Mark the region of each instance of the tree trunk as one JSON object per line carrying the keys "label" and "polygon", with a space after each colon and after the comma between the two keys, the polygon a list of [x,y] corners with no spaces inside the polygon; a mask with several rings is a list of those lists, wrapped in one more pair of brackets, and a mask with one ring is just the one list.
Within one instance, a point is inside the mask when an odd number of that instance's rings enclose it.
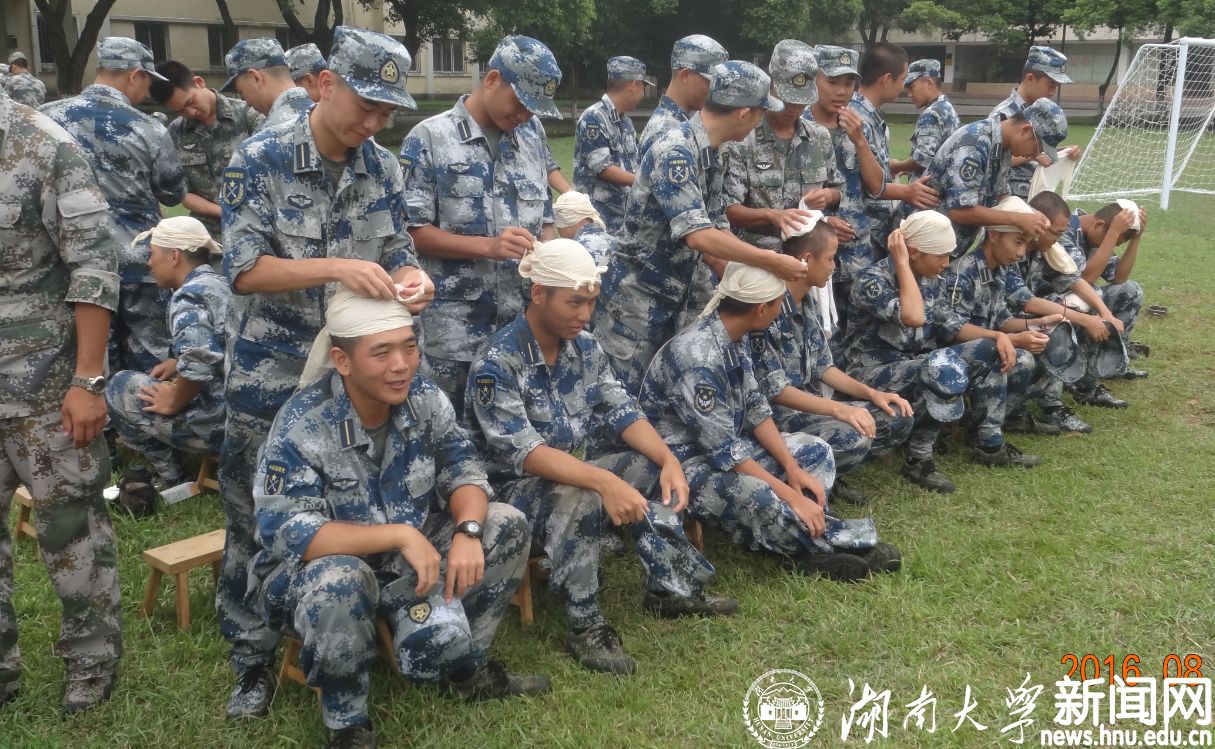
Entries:
{"label": "tree trunk", "polygon": [[1174,29],[1174,24],[1170,22],[1166,24],[1164,32],[1163,43],[1167,44],[1171,42]]}
{"label": "tree trunk", "polygon": [[[290,34],[302,39],[310,36],[308,30],[304,28],[296,15],[293,5],[294,0],[276,0],[278,6],[281,14],[289,29]],[[323,54],[327,54],[327,50],[322,50]]]}
{"label": "tree trunk", "polygon": [[223,22],[223,44],[225,53],[237,43],[238,39],[238,30],[229,9],[227,0],[216,0],[217,6]]}
{"label": "tree trunk", "polygon": [[4,59],[6,59],[9,52],[8,35],[8,30],[6,18],[6,14],[4,12],[0,12],[0,53],[2,53]]}
{"label": "tree trunk", "polygon": [[44,18],[48,41],[56,65],[58,95],[63,96],[73,95],[81,91],[84,72],[89,56],[96,45],[101,28],[116,0],[96,0],[92,10],[87,14],[83,28],[70,39],[67,26],[74,23],[71,10],[71,0],[35,0],[35,5]]}
{"label": "tree trunk", "polygon": [[1099,113],[1104,115],[1105,109],[1105,99],[1108,88],[1118,67],[1123,44],[1124,43],[1123,26],[1117,27],[1117,41],[1115,55],[1110,69],[1104,82],[1100,85],[1098,90],[1099,98]]}

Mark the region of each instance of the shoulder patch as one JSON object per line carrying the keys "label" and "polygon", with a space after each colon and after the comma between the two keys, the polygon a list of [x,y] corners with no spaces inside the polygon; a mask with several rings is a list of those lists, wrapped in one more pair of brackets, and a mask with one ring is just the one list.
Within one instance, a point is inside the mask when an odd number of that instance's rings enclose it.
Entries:
{"label": "shoulder patch", "polygon": [[480,375],[475,378],[476,397],[479,404],[484,407],[489,407],[496,401],[496,377],[493,375]]}
{"label": "shoulder patch", "polygon": [[432,610],[431,604],[427,601],[423,600],[410,606],[408,612],[409,617],[414,623],[419,624],[426,622],[430,615]]}
{"label": "shoulder patch", "polygon": [[763,354],[765,349],[765,335],[764,331],[756,331],[749,334],[750,349],[752,354],[758,356]]}
{"label": "shoulder patch", "polygon": [[880,281],[872,276],[868,276],[860,280],[861,292],[866,299],[873,300],[880,298],[883,289]]}
{"label": "shoulder patch", "polygon": [[267,465],[264,486],[265,493],[269,495],[277,495],[282,493],[284,489],[287,470],[286,464],[278,461],[270,461]]}
{"label": "shoulder patch", "polygon": [[600,138],[600,128],[598,124],[587,124],[585,130],[587,138],[592,140]]}
{"label": "shoulder patch", "polygon": [[408,171],[412,167],[413,161],[413,156],[403,153],[398,156],[398,161],[403,170]]}
{"label": "shoulder patch", "polygon": [[246,169],[242,167],[230,167],[223,170],[221,181],[221,199],[227,205],[235,207],[242,204],[246,196],[246,188],[248,175]]}
{"label": "shoulder patch", "polygon": [[665,178],[672,184],[677,185],[681,185],[688,182],[691,178],[692,168],[691,161],[684,157],[680,156],[666,160]]}
{"label": "shoulder patch", "polygon": [[694,406],[696,410],[702,413],[708,413],[712,411],[716,403],[717,391],[712,385],[705,383],[696,385],[694,392]]}
{"label": "shoulder patch", "polygon": [[977,157],[971,156],[966,156],[963,160],[959,170],[959,176],[963,179],[968,181],[973,180],[977,177],[980,171],[980,165]]}

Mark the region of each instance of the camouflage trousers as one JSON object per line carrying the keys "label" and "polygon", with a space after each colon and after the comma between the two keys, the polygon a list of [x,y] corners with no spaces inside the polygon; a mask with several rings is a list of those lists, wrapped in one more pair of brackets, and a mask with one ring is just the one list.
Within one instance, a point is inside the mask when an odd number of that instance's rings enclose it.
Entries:
{"label": "camouflage trousers", "polygon": [[676,332],[698,321],[702,312],[712,298],[719,280],[711,268],[703,260],[696,263],[690,288],[676,327]]}
{"label": "camouflage trousers", "polygon": [[[1113,315],[1123,323],[1124,329],[1122,336],[1125,342],[1129,344],[1132,330],[1137,320],[1144,298],[1142,286],[1133,280],[1120,284],[1106,284],[1096,288],[1102,299]],[[1092,392],[1097,384],[1097,379],[1089,374],[1075,384],[1078,392]]]}
{"label": "camouflage trousers", "polygon": [[873,416],[875,423],[875,437],[871,439],[858,432],[852,425],[827,416],[796,411],[780,406],[773,406],[774,418],[781,431],[793,433],[800,432],[820,437],[830,445],[833,453],[837,477],[842,476],[861,466],[865,461],[888,454],[908,439],[913,427],[913,418],[900,415],[892,416],[870,402],[849,401],[847,405],[866,409]]}
{"label": "camouflage trousers", "polygon": [[[811,537],[793,510],[765,483],[759,479],[733,470],[721,471],[712,467],[703,455],[680,455],[691,489],[690,514],[699,520],[718,524],[732,542],[751,550],[794,556],[823,551],[823,547]],[[798,466],[817,477],[829,491],[835,482],[836,470],[831,448],[820,438],[802,433],[781,433]],[[778,478],[784,478],[784,472],[771,455],[752,439],[754,459],[766,470]]]}
{"label": "camouflage trousers", "polygon": [[[629,393],[635,396],[639,394],[643,378],[655,354],[678,330],[677,323],[686,305],[686,296],[673,304],[665,303],[660,307],[624,311],[628,319],[623,319],[608,311],[605,305],[598,305],[593,318],[593,333],[607,357],[615,374]],[[668,319],[665,325],[651,325],[650,318],[655,314]],[[643,333],[636,330],[649,331]]]}
{"label": "camouflage trousers", "polygon": [[19,484],[27,486],[34,503],[32,521],[38,533],[38,549],[63,608],[59,638],[54,647],[55,654],[66,662],[68,680],[94,678],[114,673],[123,651],[119,586],[114,532],[101,494],[110,474],[108,451],[102,438],[79,450],[62,432],[60,412],[56,411],[33,416],[0,419],[0,532],[0,696],[18,688],[21,670],[16,616],[12,604],[14,589],[13,547],[8,521],[13,493]]}
{"label": "camouflage trousers", "polygon": [[225,544],[216,594],[216,608],[221,634],[230,646],[230,662],[238,675],[255,666],[271,666],[274,661],[278,634],[269,627],[249,594],[251,590],[250,562],[259,550],[255,534],[256,528],[252,484],[259,453],[270,430],[271,421],[230,410],[227,415],[224,438],[220,454],[219,481],[226,522]]}
{"label": "camouflage trousers", "polygon": [[[566,603],[568,624],[573,628],[585,628],[604,620],[597,601],[600,552],[607,521],[600,496],[594,492],[533,477],[509,481],[499,488],[499,499],[522,511],[529,518],[534,542],[542,546],[552,563],[549,585],[551,591]],[[636,540],[636,549],[646,573],[646,589],[685,597],[698,595],[714,573],[714,568],[696,549],[686,536],[679,516],[658,500],[651,500],[644,521],[631,524],[630,529]],[[588,462],[618,476],[648,498],[654,496],[658,486],[659,467],[639,452],[629,451],[600,457]]]}
{"label": "camouflage trousers", "polygon": [[171,291],[167,289],[159,289],[155,284],[133,283],[122,283],[120,287],[120,303],[117,313],[113,316],[109,354],[111,371],[131,370],[148,372],[159,363],[169,357],[170,341],[167,318],[167,309]]}
{"label": "camouflage trousers", "polygon": [[465,410],[466,385],[471,365],[470,361],[460,361],[424,355],[419,366],[419,372],[434,381],[447,396],[455,410],[458,422],[463,425],[467,425]]}
{"label": "camouflage trousers", "polygon": [[142,388],[154,386],[158,381],[144,373],[124,369],[110,379],[105,395],[112,426],[130,448],[142,454],[161,477],[166,479],[181,475],[181,466],[174,453],[174,449],[205,455],[219,453],[223,439],[224,421],[222,408],[205,411],[193,404],[174,416],[165,416],[144,411],[145,403],[139,399]]}
{"label": "camouflage trousers", "polygon": [[[592,191],[591,203],[605,223],[607,232],[614,235],[618,233],[623,226],[624,220],[625,201],[623,199],[610,203],[599,200],[593,197],[594,191]],[[628,188],[616,188],[623,191],[627,198]]]}
{"label": "camouflage trousers", "polygon": [[[439,581],[427,596],[416,595],[417,575],[398,553],[387,555],[392,561],[379,570],[374,569],[362,558],[345,555],[323,556],[294,569],[281,568],[274,573],[290,577],[282,596],[263,595],[266,619],[302,640],[300,663],[310,686],[320,688],[324,723],[333,730],[367,721],[371,666],[376,654],[376,616],[384,618],[392,635],[394,654],[403,677],[415,682],[468,678],[482,662],[523,574],[529,547],[528,521],[515,508],[491,502],[483,531],[484,575],[482,581],[448,603],[443,598],[447,561],[455,524],[450,513],[431,513],[421,529],[443,558]],[[269,580],[263,590],[278,588]]]}

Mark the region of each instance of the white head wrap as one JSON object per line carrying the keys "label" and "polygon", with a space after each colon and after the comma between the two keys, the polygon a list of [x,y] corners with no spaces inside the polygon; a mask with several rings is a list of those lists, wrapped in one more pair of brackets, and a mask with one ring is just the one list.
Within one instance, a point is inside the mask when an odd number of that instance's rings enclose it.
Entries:
{"label": "white head wrap", "polygon": [[356,294],[342,284],[338,284],[335,292],[326,306],[326,325],[314,340],[303,372],[299,381],[299,387],[305,387],[325,375],[333,366],[329,353],[333,345],[332,337],[355,338],[413,325],[413,317],[405,305],[415,297],[390,300],[370,299]]}
{"label": "white head wrap", "polygon": [[810,216],[802,220],[792,231],[782,230],[782,239],[786,240],[808,234],[817,226],[819,222],[824,221],[826,217],[822,211],[812,209],[808,209]]}
{"label": "white head wrap", "polygon": [[1139,207],[1134,201],[1123,198],[1115,200],[1124,210],[1128,209],[1134,212],[1134,218],[1130,228],[1137,233],[1141,230],[1141,223],[1139,213]]}
{"label": "white head wrap", "polygon": [[784,281],[767,270],[734,262],[729,262],[717,287],[713,296],[702,312],[699,317],[703,318],[713,313],[718,307],[722,299],[728,297],[744,303],[766,303],[778,298],[786,291],[786,285]]}
{"label": "white head wrap", "polygon": [[553,204],[556,228],[567,228],[576,225],[582,221],[589,218],[602,229],[606,230],[606,224],[585,193],[574,191],[570,191],[560,195]]}
{"label": "white head wrap", "polygon": [[201,250],[214,254],[220,252],[221,246],[212,239],[204,226],[199,220],[189,216],[176,216],[162,219],[153,229],[143,232],[136,236],[132,244],[136,244],[150,238],[150,244],[163,248],[194,252]]}
{"label": "white head wrap", "polygon": [[923,210],[911,214],[902,221],[899,228],[903,231],[907,245],[922,253],[936,255],[947,254],[953,251],[957,244],[956,234],[949,219],[939,212],[931,210]]}
{"label": "white head wrap", "polygon": [[[1020,196],[1010,195],[1000,200],[994,207],[995,210],[1025,214],[1031,214],[1037,212],[1030,206]],[[990,231],[1005,233],[1023,233],[1025,229],[1011,225],[994,225],[989,227]]]}
{"label": "white head wrap", "polygon": [[600,283],[600,278],[608,267],[596,265],[589,251],[580,243],[571,239],[558,238],[544,242],[534,243],[532,249],[519,262],[518,271],[521,276],[543,286],[578,290],[583,287],[591,289]]}
{"label": "white head wrap", "polygon": [[1075,273],[1078,267],[1075,261],[1060,242],[1056,242],[1042,251],[1043,256],[1049,266],[1058,272],[1067,275]]}

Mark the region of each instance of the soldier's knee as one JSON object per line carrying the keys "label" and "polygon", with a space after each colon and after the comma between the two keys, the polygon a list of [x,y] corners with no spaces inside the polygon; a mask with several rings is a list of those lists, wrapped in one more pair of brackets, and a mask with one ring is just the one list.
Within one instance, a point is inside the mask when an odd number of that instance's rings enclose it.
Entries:
{"label": "soldier's knee", "polygon": [[[819,437],[803,433],[784,435],[788,448],[797,460],[798,464],[807,470],[815,470],[821,466],[823,470],[835,471],[835,461],[831,447],[826,441]],[[857,437],[864,438],[857,433]]]}
{"label": "soldier's knee", "polygon": [[531,533],[529,520],[523,512],[509,505],[499,502],[489,502],[483,533],[486,547],[491,547],[511,556],[524,553],[530,548]]}
{"label": "soldier's knee", "polygon": [[141,416],[143,403],[139,400],[138,396],[143,387],[150,385],[156,382],[149,375],[131,370],[124,370],[117,373],[110,379],[105,392],[105,400],[108,408],[112,414],[116,412],[122,416]]}
{"label": "soldier's knee", "polygon": [[378,597],[378,585],[374,573],[368,564],[358,557],[349,555],[334,555],[317,558],[308,563],[303,570],[305,588],[300,601],[311,607],[325,609],[331,608],[339,610],[353,618],[370,620],[374,615],[374,607]]}

